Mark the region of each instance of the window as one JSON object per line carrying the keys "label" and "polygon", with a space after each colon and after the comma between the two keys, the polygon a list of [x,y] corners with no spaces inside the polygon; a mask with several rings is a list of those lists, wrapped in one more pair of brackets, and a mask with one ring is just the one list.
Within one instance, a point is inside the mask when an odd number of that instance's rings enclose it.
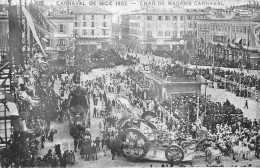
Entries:
{"label": "window", "polygon": [[103,27],[107,27],[106,24],[106,22],[103,22]]}
{"label": "window", "polygon": [[59,26],[59,32],[64,32],[64,26],[65,25],[61,24]]}
{"label": "window", "polygon": [[83,29],[82,33],[83,35],[87,35],[87,30],[85,29]]}
{"label": "window", "polygon": [[147,20],[152,20],[152,16],[147,16]]}
{"label": "window", "polygon": [[163,17],[162,16],[158,16],[158,20],[161,20],[159,21],[163,20]]}
{"label": "window", "polygon": [[146,33],[147,37],[151,37],[152,35],[152,30],[150,30],[146,31]]}
{"label": "window", "polygon": [[78,22],[75,22],[74,25],[76,27],[78,27]]}
{"label": "window", "polygon": [[107,32],[107,30],[103,30],[103,34],[104,36],[108,35]]}
{"label": "window", "polygon": [[197,28],[197,23],[194,23],[194,28]]}
{"label": "window", "polygon": [[184,31],[182,29],[180,32],[180,37],[182,38],[184,34]]}
{"label": "window", "polygon": [[232,29],[230,30],[233,32],[235,32],[235,26],[231,26]]}
{"label": "window", "polygon": [[243,39],[242,42],[245,47],[247,44],[247,40],[245,39]]}
{"label": "window", "polygon": [[189,23],[188,26],[188,28],[192,28],[192,23]]}
{"label": "window", "polygon": [[60,46],[64,46],[65,44],[65,40],[63,39],[59,39],[59,41],[58,45]]}
{"label": "window", "polygon": [[184,16],[180,16],[180,20],[184,20]]}
{"label": "window", "polygon": [[74,31],[74,36],[78,36],[78,30],[76,28]]}
{"label": "window", "polygon": [[94,15],[93,14],[91,18],[92,18],[93,21],[94,19]]}
{"label": "window", "polygon": [[95,27],[94,22],[91,22],[91,26],[92,28]]}
{"label": "window", "polygon": [[165,31],[165,37],[170,37],[170,31]]}
{"label": "window", "polygon": [[174,28],[177,28],[177,23],[174,23]]}
{"label": "window", "polygon": [[75,15],[75,18],[73,19],[78,20],[78,15]]}
{"label": "window", "polygon": [[163,31],[159,30],[158,32],[158,36],[163,36]]}
{"label": "window", "polygon": [[177,16],[173,16],[172,19],[173,20],[177,20]]}
{"label": "window", "polygon": [[83,22],[83,27],[86,27],[87,26],[86,22]]}
{"label": "window", "polygon": [[103,19],[106,19],[106,15],[103,15]]}
{"label": "window", "polygon": [[150,29],[151,27],[151,23],[147,23],[147,28]]}
{"label": "window", "polygon": [[243,26],[244,28],[243,27],[244,30],[243,31],[245,35],[247,32],[247,26]]}
{"label": "window", "polygon": [[192,20],[192,16],[187,16],[187,20]]}
{"label": "window", "polygon": [[167,21],[170,20],[170,16],[165,16],[165,20]]}
{"label": "window", "polygon": [[172,37],[177,37],[177,31],[173,31],[172,33]]}
{"label": "window", "polygon": [[91,35],[94,36],[95,35],[95,31],[93,30],[91,30]]}
{"label": "window", "polygon": [[53,40],[51,39],[47,39],[46,46],[48,47],[52,47],[53,43]]}
{"label": "window", "polygon": [[86,20],[86,15],[83,15],[83,20]]}

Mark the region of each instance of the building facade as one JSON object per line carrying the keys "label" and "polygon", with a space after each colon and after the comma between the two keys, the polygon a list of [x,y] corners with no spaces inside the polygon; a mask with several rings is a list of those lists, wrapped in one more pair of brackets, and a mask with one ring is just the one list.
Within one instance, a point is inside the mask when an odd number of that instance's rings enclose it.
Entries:
{"label": "building facade", "polygon": [[48,16],[48,19],[54,24],[55,28],[52,35],[49,37],[47,37],[46,47],[45,50],[49,53],[55,58],[60,57],[58,56],[64,57],[68,55],[73,55],[74,51],[73,26],[73,20],[74,16],[67,14],[60,14],[62,15],[58,15]]}
{"label": "building facade", "polygon": [[106,50],[110,48],[111,48],[112,42],[112,13],[97,7],[79,6],[71,8],[74,17],[73,20],[73,36],[74,36],[76,40],[77,52],[84,55],[84,56],[88,56],[95,51],[99,49]]}
{"label": "building facade", "polygon": [[187,44],[187,40],[185,40],[185,36],[188,35],[191,37],[196,37],[197,33],[197,19],[201,17],[205,17],[207,13],[201,12],[188,10],[177,8],[178,9],[164,10],[156,9],[127,13],[129,14],[123,14],[121,19],[122,41],[124,41],[125,45],[138,48],[147,49],[158,50],[156,49],[172,50],[178,46]]}
{"label": "building facade", "polygon": [[212,61],[217,58],[221,58],[225,60],[232,60],[237,61],[241,60],[254,62],[259,59],[259,49],[258,44],[259,38],[256,34],[255,31],[258,26],[259,22],[256,17],[248,14],[243,16],[238,14],[233,15],[230,11],[226,15],[212,16],[207,18],[203,18],[197,19],[197,40],[198,54],[206,55],[206,57],[212,57]]}
{"label": "building facade", "polygon": [[0,5],[0,50],[3,51],[7,46],[8,37],[9,31],[9,25],[8,14],[7,5]]}

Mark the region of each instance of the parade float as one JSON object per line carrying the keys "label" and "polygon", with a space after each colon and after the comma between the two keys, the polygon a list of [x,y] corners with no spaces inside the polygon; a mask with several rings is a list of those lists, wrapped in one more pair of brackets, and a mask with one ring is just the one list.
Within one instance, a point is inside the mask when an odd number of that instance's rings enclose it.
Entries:
{"label": "parade float", "polygon": [[87,90],[78,87],[71,91],[68,101],[68,112],[67,110],[70,126],[70,133],[74,138],[79,136],[80,134],[80,132],[85,132],[86,128],[89,128],[90,126],[90,114],[88,108],[88,103],[86,98],[87,94]]}
{"label": "parade float", "polygon": [[[207,147],[209,143],[209,139],[207,139],[206,131],[201,131],[204,133],[199,135],[197,139],[183,141],[180,144],[179,138],[176,132],[169,132],[161,126],[164,124],[160,122],[159,119],[153,118],[155,115],[149,111],[142,114],[131,105],[130,101],[126,98],[122,96],[116,96],[116,111],[118,118],[118,122],[117,126],[119,131],[118,136],[118,143],[122,144],[121,152],[126,159],[130,161],[150,160],[154,160],[167,161],[174,164],[178,164],[184,161],[190,161],[193,159],[195,151],[200,151],[204,152]],[[154,123],[152,119],[156,121]]]}

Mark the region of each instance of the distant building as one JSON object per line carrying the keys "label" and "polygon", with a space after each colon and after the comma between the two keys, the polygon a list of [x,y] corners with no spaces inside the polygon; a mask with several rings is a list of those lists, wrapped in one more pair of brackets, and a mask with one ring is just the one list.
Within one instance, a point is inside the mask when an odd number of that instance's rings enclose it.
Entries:
{"label": "distant building", "polygon": [[77,51],[82,54],[87,55],[87,56],[98,49],[101,49],[106,50],[110,48],[111,48],[112,42],[112,13],[105,10],[97,7],[82,6],[78,6],[76,7],[71,7],[70,9],[72,12],[73,17],[74,15],[73,24],[73,35],[76,39]]}
{"label": "distant building", "polygon": [[188,40],[184,37],[196,37],[197,33],[197,19],[203,17],[207,15],[205,12],[201,12],[192,10],[187,10],[180,8],[176,8],[169,10],[164,10],[158,9],[139,11],[133,12],[126,14],[121,15],[122,40],[126,45],[137,48],[157,50],[171,50],[178,47],[182,46],[186,46]]}
{"label": "distant building", "polygon": [[225,60],[231,60],[240,61],[238,60],[254,61],[259,58],[259,37],[255,34],[255,30],[259,22],[253,15],[250,11],[241,10],[238,12],[228,12],[225,14],[221,13],[217,13],[210,17],[197,19],[197,35],[199,50],[199,54],[203,54],[207,56],[207,57],[222,58]]}
{"label": "distant building", "polygon": [[9,6],[5,5],[0,5],[0,49],[4,49],[7,45],[9,30],[9,26],[8,13],[7,7]]}
{"label": "distant building", "polygon": [[53,34],[51,36],[47,37],[46,47],[45,49],[47,53],[51,53],[51,54],[54,58],[59,56],[64,57],[68,55],[72,56],[74,53],[74,48],[73,27],[73,22],[74,16],[67,14],[60,14],[58,15],[49,16],[47,17],[54,25],[52,26],[55,26]]}

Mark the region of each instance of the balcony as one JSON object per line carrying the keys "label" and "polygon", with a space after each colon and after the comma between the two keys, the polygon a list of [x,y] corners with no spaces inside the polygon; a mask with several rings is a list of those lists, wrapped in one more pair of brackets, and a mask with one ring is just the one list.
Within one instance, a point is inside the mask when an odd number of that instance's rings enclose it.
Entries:
{"label": "balcony", "polygon": [[67,46],[57,46],[57,51],[67,51]]}
{"label": "balcony", "polygon": [[45,47],[45,50],[48,51],[53,51],[57,49],[54,47]]}

